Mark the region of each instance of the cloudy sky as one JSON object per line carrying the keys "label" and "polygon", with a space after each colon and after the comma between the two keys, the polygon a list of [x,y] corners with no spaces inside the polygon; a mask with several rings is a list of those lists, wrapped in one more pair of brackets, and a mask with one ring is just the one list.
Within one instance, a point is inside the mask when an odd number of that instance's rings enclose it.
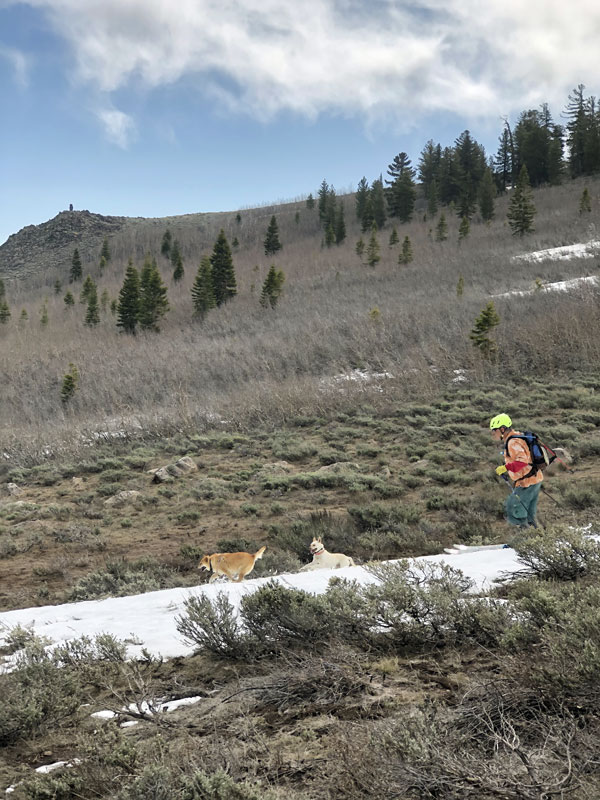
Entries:
{"label": "cloudy sky", "polygon": [[591,95],[600,92],[600,4],[595,0],[423,0],[182,0],[175,4],[160,0],[0,0],[0,84],[4,109],[0,129],[0,242],[27,224],[43,222],[69,205],[106,214],[149,216],[225,210],[316,192],[323,177],[339,191],[355,187],[362,175],[374,180],[402,149],[415,161],[429,137],[446,146],[466,128],[493,154],[504,116],[514,121],[520,111],[548,102],[557,120],[573,87],[583,82]]}

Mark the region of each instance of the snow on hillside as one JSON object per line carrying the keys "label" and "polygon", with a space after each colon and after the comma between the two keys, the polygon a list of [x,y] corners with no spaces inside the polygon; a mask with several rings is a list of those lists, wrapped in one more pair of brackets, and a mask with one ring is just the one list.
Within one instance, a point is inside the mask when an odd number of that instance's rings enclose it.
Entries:
{"label": "snow on hillside", "polygon": [[599,280],[597,276],[587,276],[567,280],[544,284],[535,287],[529,290],[516,290],[494,295],[496,297],[524,296],[533,294],[540,291],[560,291],[564,292],[574,290],[586,286],[594,286],[598,285]]}
{"label": "snow on hillside", "polygon": [[[201,594],[213,599],[221,592],[225,593],[234,608],[238,608],[242,596],[265,584],[270,578],[257,578],[238,583],[223,583],[203,584],[197,587],[163,590],[140,595],[8,611],[0,614],[0,642],[8,631],[17,625],[26,628],[56,644],[84,636],[93,637],[103,633],[108,633],[128,643],[128,657],[133,658],[140,657],[143,647],[152,654],[166,658],[190,655],[195,648],[185,642],[177,631],[175,621],[184,611],[184,601],[192,595]],[[427,562],[437,564],[442,562],[459,569],[474,582],[474,589],[486,591],[503,574],[513,573],[520,568],[514,550],[494,548],[410,559],[414,563]],[[376,580],[365,568],[357,566],[335,570],[324,570],[280,575],[273,578],[287,587],[300,589],[316,594],[325,593],[331,577],[335,576],[366,583]],[[10,668],[10,659],[6,659],[5,668]]]}
{"label": "snow on hillside", "polygon": [[540,262],[548,260],[569,260],[575,258],[593,258],[599,255],[600,251],[600,241],[591,241],[589,242],[557,247],[517,255],[511,258],[512,262],[524,261],[531,262]]}

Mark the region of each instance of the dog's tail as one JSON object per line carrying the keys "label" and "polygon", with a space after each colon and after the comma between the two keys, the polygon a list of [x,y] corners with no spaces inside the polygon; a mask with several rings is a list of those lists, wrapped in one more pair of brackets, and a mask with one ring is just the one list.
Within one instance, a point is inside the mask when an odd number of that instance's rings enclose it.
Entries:
{"label": "dog's tail", "polygon": [[352,567],[356,566],[356,565],[352,558],[350,556],[349,558],[349,566],[353,566]]}
{"label": "dog's tail", "polygon": [[262,546],[254,555],[254,558],[255,560],[261,558],[263,554],[266,549],[266,546]]}

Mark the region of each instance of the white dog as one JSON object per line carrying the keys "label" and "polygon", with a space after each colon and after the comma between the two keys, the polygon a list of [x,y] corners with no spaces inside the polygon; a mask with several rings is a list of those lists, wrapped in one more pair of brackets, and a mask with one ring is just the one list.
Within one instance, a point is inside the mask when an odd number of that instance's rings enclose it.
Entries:
{"label": "white dog", "polygon": [[301,571],[307,571],[319,569],[332,569],[352,566],[356,566],[352,558],[341,553],[331,553],[326,550],[320,538],[314,538],[310,545],[309,549],[313,557],[312,562],[301,568]]}

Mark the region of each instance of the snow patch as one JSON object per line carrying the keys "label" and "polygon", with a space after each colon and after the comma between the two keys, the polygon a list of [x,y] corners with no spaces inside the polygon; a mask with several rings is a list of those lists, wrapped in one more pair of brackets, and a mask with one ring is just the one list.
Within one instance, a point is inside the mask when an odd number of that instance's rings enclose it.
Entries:
{"label": "snow patch", "polygon": [[529,290],[519,291],[512,291],[492,296],[497,298],[515,296],[525,296],[534,294],[539,292],[552,291],[566,292],[580,288],[584,286],[597,286],[600,279],[596,276],[586,276],[542,285]]}
{"label": "snow patch", "polygon": [[511,262],[525,261],[530,262],[541,262],[549,260],[569,260],[575,258],[594,258],[600,254],[600,241],[592,241],[585,244],[582,243],[546,249],[517,255],[511,258]]}

